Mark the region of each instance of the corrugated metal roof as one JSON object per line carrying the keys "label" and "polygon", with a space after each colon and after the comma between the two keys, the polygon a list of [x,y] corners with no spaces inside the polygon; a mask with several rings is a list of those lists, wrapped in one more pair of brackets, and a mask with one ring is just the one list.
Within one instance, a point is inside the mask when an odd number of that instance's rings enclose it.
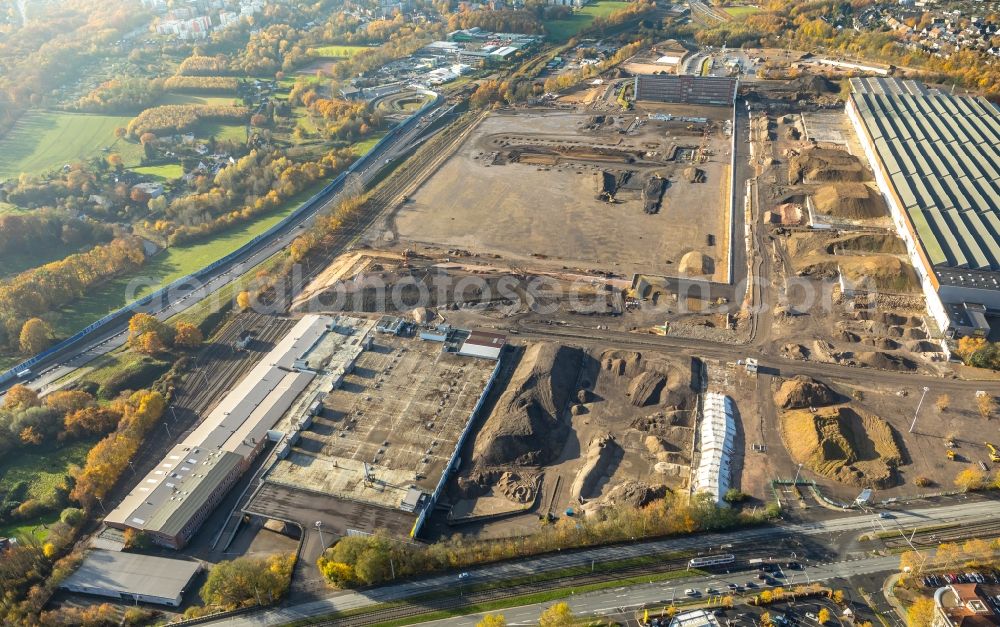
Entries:
{"label": "corrugated metal roof", "polygon": [[1000,229],[1000,171],[1000,110],[982,99],[951,95],[928,89],[918,83],[882,78],[851,80],[853,104],[874,141],[874,147],[932,264],[945,267],[965,267],[986,271],[1000,272]]}

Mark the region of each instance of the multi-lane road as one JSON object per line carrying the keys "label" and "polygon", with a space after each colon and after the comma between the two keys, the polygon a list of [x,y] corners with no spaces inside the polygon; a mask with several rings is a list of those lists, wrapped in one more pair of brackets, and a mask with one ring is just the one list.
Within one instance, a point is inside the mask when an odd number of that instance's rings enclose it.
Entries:
{"label": "multi-lane road", "polygon": [[[886,572],[899,568],[899,556],[868,557],[857,550],[857,537],[879,526],[873,513],[849,511],[822,521],[795,524],[762,526],[721,533],[701,534],[547,555],[518,561],[482,566],[468,571],[468,575],[459,581],[456,573],[432,576],[360,591],[331,591],[322,599],[263,610],[250,614],[228,617],[211,624],[251,627],[275,625],[402,600],[431,592],[452,589],[459,585],[504,581],[556,570],[636,557],[674,553],[680,551],[708,554],[730,544],[724,551],[748,553],[760,546],[761,557],[791,557],[805,564],[802,578],[841,577]],[[1000,515],[1000,503],[972,497],[961,497],[941,502],[926,502],[919,507],[896,509],[892,519],[879,520],[883,525],[904,530],[919,526],[948,523],[968,523]],[[633,603],[656,602],[662,599],[662,584],[657,586],[636,588]],[[706,582],[699,579],[677,581],[675,587],[706,587]],[[598,599],[589,604],[600,607],[607,601],[606,593],[596,593]],[[578,611],[586,611],[590,605],[580,605]],[[745,574],[736,578],[746,582]]]}
{"label": "multi-lane road", "polygon": [[[262,241],[240,258],[222,266],[203,278],[198,285],[187,286],[168,295],[163,301],[150,303],[143,311],[153,314],[162,320],[182,312],[242,276],[245,272],[286,248],[302,229],[311,225],[316,217],[337,204],[348,190],[335,193],[314,209],[305,212],[272,237]],[[123,345],[127,339],[128,317],[123,317],[121,321],[96,331],[32,367],[35,378],[29,386],[43,392],[50,391],[54,383],[94,359]],[[361,184],[366,185],[389,163],[411,150],[431,123],[444,113],[445,108],[438,106],[424,113],[425,119],[387,143],[377,148],[377,152],[370,155],[368,165],[356,173]],[[14,381],[10,381],[0,387],[0,396]]]}

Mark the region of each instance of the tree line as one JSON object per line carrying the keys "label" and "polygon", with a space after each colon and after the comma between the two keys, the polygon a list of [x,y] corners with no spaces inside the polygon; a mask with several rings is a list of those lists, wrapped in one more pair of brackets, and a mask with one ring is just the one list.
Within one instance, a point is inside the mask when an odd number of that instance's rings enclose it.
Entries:
{"label": "tree line", "polygon": [[173,104],[147,108],[128,123],[127,132],[131,137],[138,137],[145,133],[152,133],[156,135],[164,135],[189,130],[198,124],[204,122],[230,122],[245,123],[249,115],[249,108],[242,106],[212,105],[189,105]]}
{"label": "tree line", "polygon": [[71,255],[65,258],[16,275],[0,282],[0,344],[12,349],[16,346],[22,327],[28,319],[43,316],[84,295],[87,289],[112,276],[141,266],[146,261],[142,242],[137,238],[123,235],[106,244],[98,245],[86,252]]}
{"label": "tree line", "polygon": [[239,81],[236,77],[220,76],[191,76],[175,75],[164,80],[163,87],[170,92],[199,93],[234,94],[239,87]]}
{"label": "tree line", "polygon": [[403,577],[435,571],[534,555],[566,548],[593,546],[642,537],[686,534],[702,531],[717,531],[760,520],[716,504],[709,495],[699,494],[689,498],[683,495],[668,494],[665,498],[641,508],[620,507],[603,509],[599,514],[580,519],[566,517],[530,536],[514,536],[497,540],[469,540],[459,537],[429,545],[405,543],[391,538],[383,532],[369,536],[351,536],[342,538],[319,558],[318,565],[325,578],[332,584],[339,587],[376,584],[389,580],[392,576]]}

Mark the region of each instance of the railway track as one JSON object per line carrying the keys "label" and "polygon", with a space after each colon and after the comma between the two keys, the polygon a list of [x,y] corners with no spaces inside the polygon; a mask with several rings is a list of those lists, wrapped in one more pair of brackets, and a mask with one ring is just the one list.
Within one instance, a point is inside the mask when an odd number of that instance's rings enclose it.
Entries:
{"label": "railway track", "polygon": [[[914,547],[935,547],[942,543],[975,538],[987,539],[1000,537],[1000,520],[989,520],[980,522],[957,525],[947,528],[929,529],[923,532],[918,528],[911,540]],[[901,535],[881,538],[886,548],[909,548],[909,542]],[[900,529],[901,534],[905,534],[909,538],[914,529]]]}
{"label": "railway track", "polygon": [[316,625],[344,627],[364,627],[441,610],[453,609],[522,596],[528,594],[618,580],[629,577],[675,571],[687,567],[687,558],[665,560],[657,564],[630,567],[610,572],[574,574],[533,583],[525,583],[503,588],[465,593],[459,584],[449,595],[423,601],[416,599],[403,605],[377,609],[354,616],[326,620],[312,623]]}

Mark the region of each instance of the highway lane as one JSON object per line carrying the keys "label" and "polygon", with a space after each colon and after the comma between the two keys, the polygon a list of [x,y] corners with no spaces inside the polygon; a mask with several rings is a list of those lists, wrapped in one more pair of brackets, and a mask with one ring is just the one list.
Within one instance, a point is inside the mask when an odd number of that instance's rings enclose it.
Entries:
{"label": "highway lane", "polygon": [[[300,233],[314,222],[316,217],[334,206],[343,198],[344,192],[339,192],[313,210],[305,213],[268,241],[262,243],[244,257],[216,270],[198,285],[187,289],[179,289],[167,296],[167,302],[153,303],[142,310],[162,320],[183,312],[237,279],[250,269],[285,249]],[[28,385],[40,392],[49,392],[57,387],[56,382],[94,359],[123,345],[127,339],[128,319],[100,330],[74,347],[68,348],[32,368],[37,377]],[[425,119],[374,153],[368,166],[356,173],[361,183],[366,185],[387,165],[412,148],[426,128],[446,110],[439,106],[425,114]]]}
{"label": "highway lane", "polygon": [[[667,605],[674,599],[680,600],[686,598],[684,591],[690,588],[700,592],[708,588],[713,588],[725,594],[727,585],[731,583],[741,585],[755,577],[757,571],[741,571],[730,574],[705,576],[675,581],[660,582],[623,587],[576,595],[563,599],[577,616],[603,616],[611,614],[628,614],[630,610],[637,610],[650,605]],[[787,578],[780,584],[791,585],[819,582],[856,576],[897,571],[900,563],[897,555],[883,557],[865,558],[812,565],[803,571],[785,571]],[[538,616],[554,602],[547,602],[502,610],[508,625],[537,625]],[[418,624],[454,627],[475,626],[485,614],[481,613]]]}
{"label": "highway lane", "polygon": [[[829,520],[799,524],[757,527],[721,533],[708,533],[555,554],[469,569],[468,583],[508,580],[532,574],[600,562],[681,551],[719,552],[722,545],[744,546],[757,545],[768,556],[790,555],[794,552],[814,551],[826,559],[820,563],[844,563],[844,556],[838,553],[837,542],[830,537],[845,533],[864,533],[872,530],[873,514],[852,512]],[[402,599],[456,585],[455,572],[359,591],[330,591],[327,597],[314,601],[263,610],[256,613],[222,619],[209,624],[263,627]],[[970,497],[943,505],[897,509],[891,522],[898,526],[969,522],[1000,515],[1000,502]],[[893,567],[898,566],[898,556],[892,556]],[[780,549],[781,544],[791,541],[788,546]],[[686,581],[676,585],[689,587]]]}

